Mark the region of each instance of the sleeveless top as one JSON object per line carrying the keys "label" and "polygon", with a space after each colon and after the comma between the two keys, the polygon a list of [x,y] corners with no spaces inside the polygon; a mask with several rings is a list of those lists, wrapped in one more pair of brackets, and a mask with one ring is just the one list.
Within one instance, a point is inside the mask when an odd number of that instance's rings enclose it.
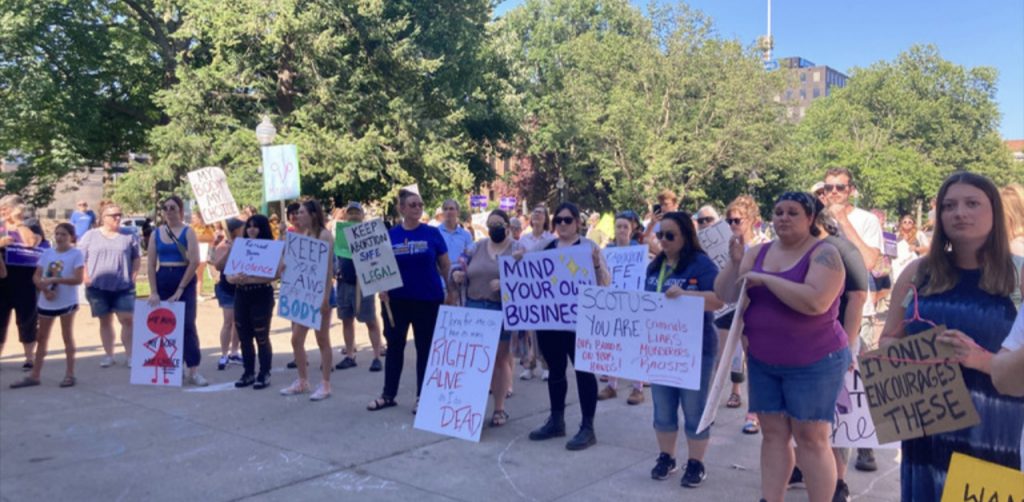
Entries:
{"label": "sleeveless top", "polygon": [[[809,315],[798,312],[784,303],[765,286],[748,287],[749,303],[744,313],[745,333],[748,338],[750,355],[763,363],[784,366],[804,366],[812,364],[833,352],[847,346],[847,337],[838,318],[838,309],[842,292],[838,294],[827,311],[819,315]],[[764,271],[763,264],[766,254],[774,242],[768,243],[762,247],[753,266],[753,271],[779,277],[792,282],[803,283],[810,267],[810,256],[825,241],[817,241],[792,268],[781,272]]]}
{"label": "sleeveless top", "polygon": [[[156,249],[159,263],[176,263],[187,262],[187,258],[183,256],[177,244],[173,242],[169,243],[165,243],[161,237],[161,232],[162,228],[159,225],[156,230],[157,234],[156,243]],[[177,238],[179,243],[187,250],[187,231],[189,227],[185,226]],[[167,228],[165,225],[163,228]]]}

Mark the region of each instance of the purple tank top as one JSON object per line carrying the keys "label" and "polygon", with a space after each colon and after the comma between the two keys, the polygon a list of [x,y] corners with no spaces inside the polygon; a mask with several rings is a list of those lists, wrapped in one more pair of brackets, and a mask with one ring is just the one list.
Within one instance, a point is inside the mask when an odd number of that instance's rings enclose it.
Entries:
{"label": "purple tank top", "polygon": [[[748,287],[749,303],[744,313],[745,333],[748,338],[750,355],[763,363],[784,366],[806,366],[847,345],[847,337],[838,319],[839,299],[842,295],[842,290],[827,311],[819,315],[807,315],[796,311],[784,303],[765,286]],[[815,250],[824,241],[820,241],[811,247],[796,265],[782,272],[768,272],[763,269],[764,258],[773,242],[762,247],[751,270],[782,278],[794,282],[803,282],[810,267],[810,258]]]}

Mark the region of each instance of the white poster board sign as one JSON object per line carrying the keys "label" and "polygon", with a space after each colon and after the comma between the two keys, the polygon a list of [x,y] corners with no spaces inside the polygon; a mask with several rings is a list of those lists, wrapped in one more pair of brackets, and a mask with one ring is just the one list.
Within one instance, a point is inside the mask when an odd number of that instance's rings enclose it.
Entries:
{"label": "white poster board sign", "polygon": [[264,192],[264,200],[268,202],[298,198],[300,194],[300,180],[299,165],[296,145],[280,145],[265,147],[262,150]]}
{"label": "white poster board sign", "polygon": [[[718,364],[712,377],[711,388],[697,430],[698,435],[714,423],[723,394],[723,390],[729,379],[731,365]],[[721,349],[720,361],[732,360],[740,346],[740,341],[744,328],[743,316],[748,302],[748,298],[746,292],[747,284],[745,279],[740,287],[741,292],[737,304],[736,312],[734,316],[724,345]]]}
{"label": "white poster board sign", "polygon": [[275,278],[285,244],[284,241],[264,239],[256,239],[238,238],[233,242],[224,273],[229,276],[244,273],[251,276],[269,278]]}
{"label": "white poster board sign", "polygon": [[205,224],[211,224],[231,218],[239,215],[239,210],[228,185],[226,175],[220,167],[205,167],[188,173],[188,179],[196,202],[199,206]]}
{"label": "white poster board sign", "polygon": [[847,413],[842,414],[837,411],[832,428],[831,442],[833,447],[895,449],[900,447],[900,442],[895,442],[879,444],[875,431],[875,426],[870,411],[863,381],[858,368],[853,371],[847,371],[844,378],[844,386],[850,397],[850,408]]}
{"label": "white poster board sign", "polygon": [[706,253],[716,264],[721,271],[729,263],[729,241],[733,234],[728,224],[724,218],[713,225],[707,228],[698,231],[698,239],[702,248]]}
{"label": "white poster board sign", "polygon": [[176,387],[181,387],[182,383],[185,310],[184,302],[162,302],[152,308],[147,301],[136,300],[134,310],[131,370],[130,377],[130,384]]}
{"label": "white poster board sign", "polygon": [[505,326],[509,330],[574,330],[577,322],[577,298],[580,286],[596,284],[591,247],[579,245],[525,254],[520,260],[507,256],[500,257],[499,264],[502,304]]}
{"label": "white poster board sign", "polygon": [[643,291],[646,272],[649,262],[647,246],[638,245],[622,247],[607,247],[602,251],[611,273],[612,279],[611,288],[633,291]]}
{"label": "white poster board sign", "polygon": [[329,262],[332,258],[332,246],[324,241],[293,232],[287,232],[287,239],[285,249],[285,268],[281,281],[278,306],[278,315],[284,318],[313,329],[320,329],[321,319],[321,307],[324,302],[325,289],[330,287],[327,276]]}
{"label": "white poster board sign", "polygon": [[479,441],[484,418],[502,324],[502,316],[500,311],[442,306],[439,311],[414,426],[420,429],[475,442]]}
{"label": "white poster board sign", "polygon": [[349,248],[357,275],[358,284],[364,297],[398,288],[403,285],[389,234],[382,219],[376,219],[362,223],[350,226],[344,229]]}
{"label": "white poster board sign", "polygon": [[577,370],[675,387],[698,390],[700,385],[703,337],[703,320],[704,298],[685,296],[670,299],[661,293],[617,290],[592,286],[581,286],[579,297],[579,315],[576,331],[575,363]]}

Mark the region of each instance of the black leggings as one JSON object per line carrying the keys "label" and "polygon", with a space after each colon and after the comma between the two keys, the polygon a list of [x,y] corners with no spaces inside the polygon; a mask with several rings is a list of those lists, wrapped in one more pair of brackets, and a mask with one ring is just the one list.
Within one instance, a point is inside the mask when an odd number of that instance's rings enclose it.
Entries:
{"label": "black leggings", "polygon": [[[25,343],[32,343],[36,341],[38,325],[37,294],[33,279],[35,267],[15,266],[7,266],[8,276],[0,281],[0,345],[4,344],[12,309],[16,317],[16,323],[20,342]],[[0,247],[0,252],[4,251]]]}
{"label": "black leggings", "polygon": [[[274,310],[274,293],[273,288],[270,284],[241,286],[236,288],[234,305],[235,313],[235,327],[238,334],[243,360],[244,373],[248,375],[255,375],[255,360],[257,347],[259,352],[260,374],[269,374],[272,366],[272,348],[270,340],[270,326]],[[255,348],[253,343],[255,339]]]}
{"label": "black leggings", "polygon": [[394,327],[390,322],[383,304],[381,307],[384,312],[384,334],[388,344],[385,362],[385,383],[382,397],[393,400],[397,395],[399,384],[404,363],[404,353],[409,326],[412,325],[416,354],[417,389],[416,393],[418,398],[423,383],[436,321],[441,302],[398,299],[391,298],[390,305],[394,320]]}
{"label": "black leggings", "polygon": [[[572,361],[575,367],[574,357],[576,337],[575,332],[561,331],[537,331],[537,338],[538,346],[548,365],[550,373],[547,383],[552,414],[564,414],[566,397],[568,388],[567,369],[568,361]],[[575,371],[582,416],[586,418],[594,418],[596,411],[598,387],[596,376],[592,373]]]}

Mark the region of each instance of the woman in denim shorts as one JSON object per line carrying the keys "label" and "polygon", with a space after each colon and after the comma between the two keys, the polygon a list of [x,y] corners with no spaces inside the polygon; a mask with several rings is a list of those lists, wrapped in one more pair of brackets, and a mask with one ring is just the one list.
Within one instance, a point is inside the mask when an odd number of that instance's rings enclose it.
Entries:
{"label": "woman in denim shorts", "polygon": [[742,313],[748,342],[750,402],[749,409],[758,415],[764,436],[761,455],[762,497],[771,501],[782,500],[795,460],[791,440],[796,439],[796,456],[802,469],[810,500],[830,500],[837,487],[836,463],[830,448],[830,437],[836,401],[851,359],[846,335],[838,319],[838,309],[845,277],[841,256],[834,246],[818,238],[822,231],[815,223],[822,204],[810,193],[788,192],[780,196],[773,209],[773,224],[778,240],[744,249],[744,239],[735,237],[730,241],[730,259],[715,282],[715,290],[724,301],[738,301],[740,294],[739,279],[746,283],[749,303]]}

